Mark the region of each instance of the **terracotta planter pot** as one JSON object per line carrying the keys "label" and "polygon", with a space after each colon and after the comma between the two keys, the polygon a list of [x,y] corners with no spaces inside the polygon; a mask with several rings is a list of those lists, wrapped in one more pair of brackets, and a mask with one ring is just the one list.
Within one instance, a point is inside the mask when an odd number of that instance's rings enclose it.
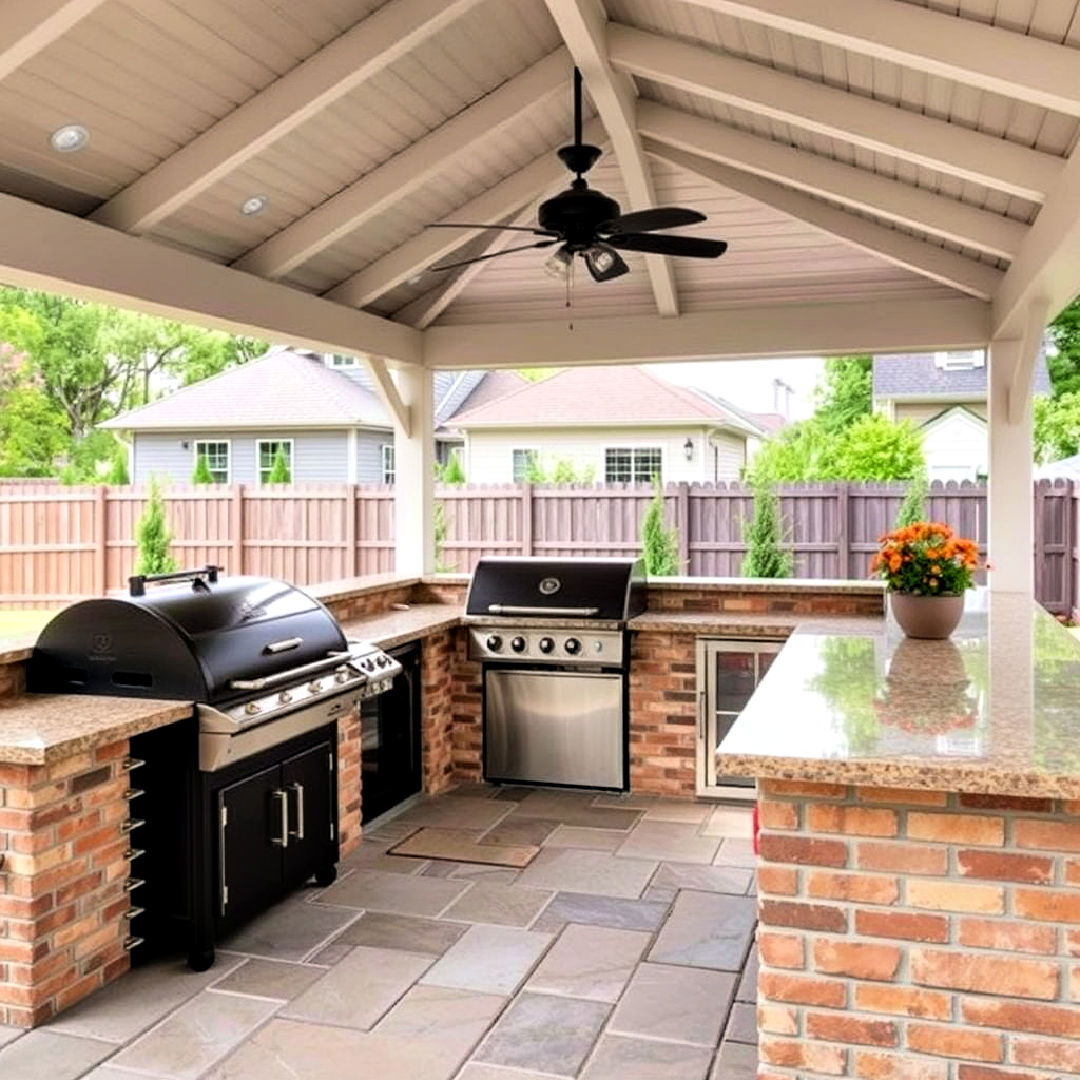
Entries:
{"label": "terracotta planter pot", "polygon": [[890,603],[894,617],[909,638],[944,640],[952,634],[962,617],[964,608],[964,596],[922,596],[900,593],[890,593]]}

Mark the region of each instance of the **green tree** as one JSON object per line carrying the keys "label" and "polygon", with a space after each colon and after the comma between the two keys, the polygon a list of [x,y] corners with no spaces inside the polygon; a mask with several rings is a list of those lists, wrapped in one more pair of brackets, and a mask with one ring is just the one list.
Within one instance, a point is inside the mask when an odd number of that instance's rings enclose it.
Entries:
{"label": "green tree", "polygon": [[894,527],[900,528],[927,520],[927,501],[929,494],[928,478],[925,470],[921,468],[913,477],[908,484],[905,495],[897,514]]}
{"label": "green tree", "polygon": [[438,470],[437,479],[442,483],[459,486],[466,483],[466,478],[459,450],[453,449],[450,454],[445,464]]}
{"label": "green tree", "polygon": [[816,407],[815,419],[826,432],[835,433],[841,432],[862,417],[870,414],[872,410],[872,356],[859,354],[826,358],[823,378],[815,390]]}
{"label": "green tree", "polygon": [[290,465],[285,453],[284,444],[278,443],[267,480],[268,484],[288,484],[292,482]]}
{"label": "green tree", "polygon": [[925,467],[921,433],[908,421],[894,422],[879,414],[869,414],[857,420],[838,437],[835,454],[831,467],[832,475],[822,479],[882,482],[911,478]]}
{"label": "green tree", "polygon": [[641,542],[645,571],[648,577],[676,576],[682,571],[679,559],[677,531],[665,525],[663,488],[658,478],[654,478],[654,494],[641,525]]}
{"label": "green tree", "polygon": [[106,477],[105,482],[110,485],[130,485],[130,479],[127,454],[121,450],[114,455],[110,469]]}
{"label": "green tree", "polygon": [[1055,397],[1080,390],[1080,298],[1077,298],[1060,312],[1047,329],[1055,349],[1047,355],[1047,365]]}
{"label": "green tree", "polygon": [[192,485],[201,485],[214,483],[214,479],[210,469],[207,456],[201,453],[196,455],[196,460],[191,479]]}
{"label": "green tree", "polygon": [[1065,391],[1050,397],[1041,395],[1034,398],[1034,436],[1035,460],[1041,463],[1056,461],[1080,452],[1080,389]]}
{"label": "green tree", "polygon": [[546,472],[543,464],[538,454],[534,454],[529,457],[527,461],[523,479],[525,483],[537,485],[546,484],[550,482],[550,478]]}
{"label": "green tree", "polygon": [[136,526],[137,559],[134,572],[138,575],[149,575],[169,573],[177,569],[176,563],[170,552],[171,534],[167,524],[164,504],[157,478],[151,478],[147,506]]}
{"label": "green tree", "polygon": [[748,548],[741,567],[742,575],[746,577],[765,578],[785,578],[791,576],[793,565],[790,553],[782,547],[783,540],[779,501],[771,485],[759,481],[753,485],[753,510],[749,522],[744,521],[743,538]]}

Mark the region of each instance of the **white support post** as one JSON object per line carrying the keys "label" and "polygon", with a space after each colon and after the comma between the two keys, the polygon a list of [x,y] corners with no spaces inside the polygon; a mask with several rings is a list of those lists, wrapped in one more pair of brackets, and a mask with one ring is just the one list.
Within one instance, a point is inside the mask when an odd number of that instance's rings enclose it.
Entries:
{"label": "white support post", "polygon": [[395,415],[394,422],[395,444],[395,502],[396,572],[405,575],[418,575],[433,572],[435,566],[434,509],[433,381],[431,369],[413,366],[395,371],[398,392],[412,419],[411,432],[406,432]]}
{"label": "white support post", "polygon": [[1034,597],[1033,551],[1034,547],[1032,398],[1030,382],[1016,384],[1016,374],[1025,370],[1024,347],[1038,349],[1040,342],[1026,339],[993,340],[988,348],[989,418],[988,555],[994,569],[989,576],[990,588],[995,593],[1020,593]]}

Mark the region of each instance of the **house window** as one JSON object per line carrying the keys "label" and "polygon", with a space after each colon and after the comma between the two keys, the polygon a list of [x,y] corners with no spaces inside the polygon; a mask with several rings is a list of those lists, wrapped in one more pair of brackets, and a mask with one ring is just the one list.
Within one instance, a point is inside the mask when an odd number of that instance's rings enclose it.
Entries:
{"label": "house window", "polygon": [[200,458],[204,458],[214,483],[228,484],[229,480],[230,464],[230,443],[226,441],[196,441],[194,445],[196,465]]}
{"label": "house window", "polygon": [[983,350],[957,350],[934,353],[936,366],[944,370],[968,370],[984,366],[985,356]]}
{"label": "house window", "polygon": [[395,448],[393,444],[383,444],[381,447],[381,463],[382,483],[387,484],[391,484],[395,483],[396,471]]}
{"label": "house window", "polygon": [[632,448],[605,448],[605,483],[648,483],[655,477],[660,478],[662,470],[662,453],[660,447],[636,447]]}
{"label": "house window", "polygon": [[359,361],[357,357],[343,354],[331,354],[330,359],[330,366],[336,368],[347,368],[359,366]]}
{"label": "house window", "polygon": [[520,483],[526,482],[532,467],[538,463],[538,451],[534,449],[514,449],[512,453],[513,469],[513,483]]}
{"label": "house window", "polygon": [[293,480],[293,440],[258,440],[257,445],[258,477],[260,485],[268,483],[279,447],[281,448],[290,474],[290,480]]}

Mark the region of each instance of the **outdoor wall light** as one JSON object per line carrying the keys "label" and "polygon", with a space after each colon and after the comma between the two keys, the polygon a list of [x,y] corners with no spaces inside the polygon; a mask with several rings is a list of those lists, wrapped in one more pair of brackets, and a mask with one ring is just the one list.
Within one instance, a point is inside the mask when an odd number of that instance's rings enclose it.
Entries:
{"label": "outdoor wall light", "polygon": [[88,144],[90,136],[89,131],[83,126],[74,123],[60,127],[50,135],[50,144],[55,151],[62,153],[69,153],[76,152],[82,149]]}
{"label": "outdoor wall light", "polygon": [[240,209],[241,214],[248,216],[252,216],[260,213],[265,210],[269,202],[268,196],[261,194],[257,194],[248,198],[241,204]]}
{"label": "outdoor wall light", "polygon": [[687,461],[691,461],[693,460],[695,448],[692,439],[688,437],[683,445],[684,454]]}

